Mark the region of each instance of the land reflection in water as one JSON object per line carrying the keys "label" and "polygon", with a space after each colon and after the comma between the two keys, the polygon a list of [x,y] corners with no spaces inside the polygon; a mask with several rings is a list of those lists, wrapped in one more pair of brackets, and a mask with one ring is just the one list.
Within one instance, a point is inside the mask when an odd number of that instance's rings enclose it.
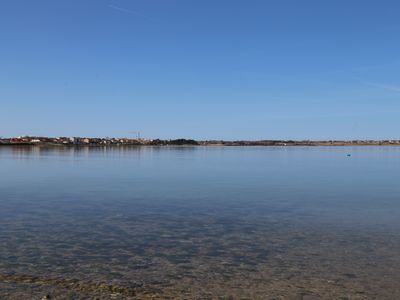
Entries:
{"label": "land reflection in water", "polygon": [[322,298],[363,299],[399,299],[400,261],[400,188],[397,181],[400,171],[400,149],[395,147],[336,148],[190,147],[132,147],[86,148],[0,147],[0,299],[39,299],[48,294],[56,299],[155,299],[215,299],[318,299]]}

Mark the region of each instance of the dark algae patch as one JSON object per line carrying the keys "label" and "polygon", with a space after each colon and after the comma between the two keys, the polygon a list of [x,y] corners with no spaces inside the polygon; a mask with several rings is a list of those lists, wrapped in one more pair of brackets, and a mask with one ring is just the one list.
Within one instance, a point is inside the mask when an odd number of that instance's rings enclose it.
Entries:
{"label": "dark algae patch", "polygon": [[[32,287],[37,286],[45,289],[48,286],[56,289],[67,290],[71,293],[86,293],[103,296],[106,295],[110,295],[122,297],[134,297],[136,294],[136,289],[142,285],[138,284],[136,288],[130,287],[125,287],[103,283],[98,283],[83,281],[75,279],[60,278],[56,279],[52,278],[40,277],[24,275],[12,275],[0,274],[0,280],[4,283],[18,286],[19,285],[24,285]],[[47,293],[44,297],[50,299],[54,297]]]}

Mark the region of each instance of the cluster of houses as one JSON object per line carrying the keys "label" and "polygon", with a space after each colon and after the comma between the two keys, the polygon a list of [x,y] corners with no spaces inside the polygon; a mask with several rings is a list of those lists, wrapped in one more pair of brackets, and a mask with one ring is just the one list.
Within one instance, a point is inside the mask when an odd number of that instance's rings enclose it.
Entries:
{"label": "cluster of houses", "polygon": [[18,144],[22,145],[29,144],[47,144],[70,145],[101,145],[122,144],[133,145],[146,144],[148,140],[141,139],[119,138],[103,138],[69,137],[59,137],[55,138],[45,137],[37,137],[25,136],[23,137],[16,137],[12,138],[0,139],[0,144]]}
{"label": "cluster of houses", "polygon": [[347,145],[400,145],[400,140],[361,140],[341,141],[336,141],[332,140],[330,141],[320,141],[321,145]]}

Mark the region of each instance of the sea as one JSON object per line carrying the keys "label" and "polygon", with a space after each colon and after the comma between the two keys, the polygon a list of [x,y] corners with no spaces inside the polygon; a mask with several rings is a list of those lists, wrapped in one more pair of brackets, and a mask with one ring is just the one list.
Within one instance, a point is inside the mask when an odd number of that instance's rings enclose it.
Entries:
{"label": "sea", "polygon": [[400,299],[400,147],[383,146],[333,147],[308,147],[130,146],[88,147],[0,146],[0,299],[271,299]]}

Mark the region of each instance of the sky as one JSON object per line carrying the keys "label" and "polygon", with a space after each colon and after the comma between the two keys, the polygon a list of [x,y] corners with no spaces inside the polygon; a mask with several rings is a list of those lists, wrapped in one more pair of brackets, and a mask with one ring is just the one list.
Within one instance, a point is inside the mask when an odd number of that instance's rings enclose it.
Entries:
{"label": "sky", "polygon": [[400,0],[368,0],[200,0],[0,0],[0,137],[25,135],[48,136],[104,136],[133,137],[138,130],[146,138],[247,139],[400,139]]}

